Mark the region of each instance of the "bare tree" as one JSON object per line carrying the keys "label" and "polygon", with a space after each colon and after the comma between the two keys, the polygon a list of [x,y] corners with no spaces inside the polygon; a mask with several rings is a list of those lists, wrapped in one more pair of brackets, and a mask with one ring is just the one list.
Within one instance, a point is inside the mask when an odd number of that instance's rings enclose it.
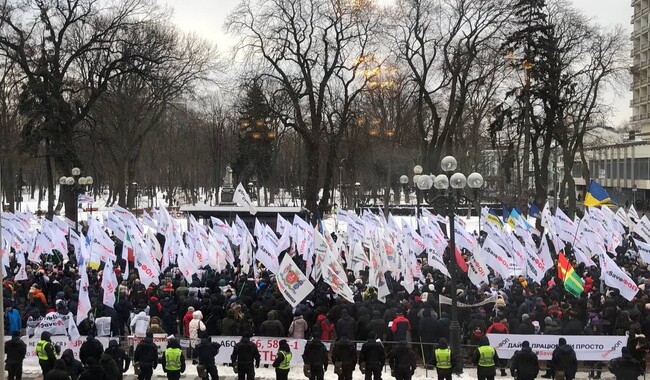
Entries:
{"label": "bare tree", "polygon": [[512,11],[512,7],[508,1],[494,0],[447,0],[443,1],[423,0],[401,0],[396,7],[396,16],[391,32],[396,54],[410,69],[411,77],[416,86],[417,127],[420,138],[422,163],[427,171],[437,171],[441,155],[453,153],[453,142],[456,131],[462,128],[465,122],[467,102],[474,87],[482,85],[485,81],[485,75],[490,75],[489,71],[483,72],[474,68],[481,63],[480,56],[485,49],[493,51]]}
{"label": "bare tree", "polygon": [[[129,72],[137,71],[149,58],[141,48],[142,44],[155,42],[127,38],[132,36],[127,30],[138,28],[160,17],[151,0],[121,0],[115,1],[93,0],[61,1],[55,0],[4,0],[0,6],[0,53],[14,63],[25,80],[20,99],[20,109],[26,120],[22,131],[23,139],[22,150],[44,157],[47,171],[48,211],[51,217],[54,210],[54,170],[67,175],[72,167],[81,164],[75,145],[75,129],[86,117],[95,103],[106,89],[110,81]],[[76,221],[76,201],[71,190],[63,193],[66,205],[66,216]],[[99,64],[91,67],[84,64],[91,61]]]}
{"label": "bare tree", "polygon": [[[363,60],[359,58],[367,55],[377,22],[375,13],[370,5],[337,0],[274,0],[254,1],[246,0],[228,17],[227,29],[240,38],[238,49],[252,65],[261,58],[265,80],[276,82],[289,99],[292,109],[283,121],[300,135],[307,151],[307,174],[305,186],[306,206],[316,214],[319,188],[324,187],[324,196],[320,203],[321,207],[328,201],[332,170],[334,163],[332,149],[336,149],[340,140],[339,134],[348,127],[351,102],[366,84],[365,78],[357,79]],[[338,103],[338,116],[334,123],[327,124],[328,104],[336,100],[332,98],[344,99]],[[323,174],[321,162],[323,154],[329,168]],[[327,142],[326,133],[330,136],[330,151],[323,150]]]}

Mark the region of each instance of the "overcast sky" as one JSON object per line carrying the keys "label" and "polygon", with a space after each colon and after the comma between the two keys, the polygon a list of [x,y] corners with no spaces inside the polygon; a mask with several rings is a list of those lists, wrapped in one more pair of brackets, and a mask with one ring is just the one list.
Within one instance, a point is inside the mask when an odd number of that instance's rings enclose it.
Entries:
{"label": "overcast sky", "polygon": [[[238,0],[162,0],[162,2],[170,4],[174,11],[173,21],[183,30],[193,32],[216,43],[221,51],[229,49],[233,43],[223,31],[223,26],[226,15],[238,4]],[[632,32],[630,21],[633,11],[630,0],[572,0],[576,7],[583,10],[586,14],[595,19],[601,24],[613,26],[620,25]],[[631,92],[626,90],[620,94],[612,94],[610,97],[616,111],[611,117],[610,122],[613,126],[617,126],[630,117],[632,112],[628,105],[631,98]]]}

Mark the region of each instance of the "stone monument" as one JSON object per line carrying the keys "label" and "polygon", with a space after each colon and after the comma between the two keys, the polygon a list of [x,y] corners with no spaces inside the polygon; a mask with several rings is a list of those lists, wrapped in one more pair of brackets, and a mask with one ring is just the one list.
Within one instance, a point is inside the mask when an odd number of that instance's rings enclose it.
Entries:
{"label": "stone monument", "polygon": [[229,164],[226,168],[226,173],[224,179],[224,184],[221,191],[220,205],[233,205],[233,198],[235,190],[233,184],[233,172]]}

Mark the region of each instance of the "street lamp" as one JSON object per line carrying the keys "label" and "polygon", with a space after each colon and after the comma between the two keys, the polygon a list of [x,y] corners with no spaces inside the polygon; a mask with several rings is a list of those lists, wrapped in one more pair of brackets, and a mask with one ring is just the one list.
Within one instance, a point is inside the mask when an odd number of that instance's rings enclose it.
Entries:
{"label": "street lamp", "polygon": [[[433,181],[433,186],[437,189],[445,192],[445,194],[435,197],[432,201],[437,207],[446,209],[447,214],[449,218],[449,260],[451,280],[451,288],[452,312],[450,328],[450,344],[452,352],[458,357],[462,357],[460,330],[460,325],[458,321],[457,280],[458,263],[456,262],[455,255],[456,248],[455,239],[455,221],[456,203],[459,199],[468,201],[468,208],[472,201],[460,193],[467,186],[476,191],[482,187],[484,182],[482,175],[476,172],[471,174],[466,178],[464,174],[455,171],[457,168],[457,160],[452,156],[443,157],[441,164],[442,169],[447,174],[441,174],[435,177]],[[463,360],[457,360],[456,373],[462,373],[463,365]]]}
{"label": "street lamp", "polygon": [[74,215],[75,229],[78,233],[79,230],[78,211],[79,195],[85,193],[87,187],[93,185],[94,181],[93,176],[81,177],[81,171],[78,167],[74,167],[71,171],[72,176],[69,177],[65,176],[60,177],[59,182],[62,188],[65,186],[70,186],[73,193],[76,211]]}

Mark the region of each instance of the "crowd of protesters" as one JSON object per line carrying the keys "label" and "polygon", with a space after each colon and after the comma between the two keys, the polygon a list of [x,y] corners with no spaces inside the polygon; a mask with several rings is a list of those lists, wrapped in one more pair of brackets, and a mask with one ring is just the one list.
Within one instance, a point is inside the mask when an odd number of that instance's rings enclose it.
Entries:
{"label": "crowd of protesters", "polygon": [[[450,340],[449,306],[438,304],[439,295],[452,296],[449,279],[427,263],[426,258],[419,258],[423,276],[413,293],[408,294],[398,280],[386,275],[390,294],[384,302],[377,299],[377,290],[367,286],[368,271],[348,272],[348,282],[354,294],[354,304],[337,297],[323,280],[316,283],[314,293],[293,309],[278,290],[273,275],[261,268],[257,279],[235,266],[219,272],[206,268],[188,282],[175,267],[162,274],[159,285],[143,286],[131,264],[127,273],[120,240],[115,239],[117,262],[114,268],[89,269],[91,314],[78,325],[80,334],[89,337],[110,335],[116,339],[129,335],[144,336],[159,333],[190,338],[194,348],[208,342],[203,339],[212,336],[243,336],[286,337],[340,342],[341,371],[345,380],[356,362],[356,349],[342,350],[348,342],[367,341],[423,343],[421,351],[425,365],[436,366],[434,344]],[[459,315],[464,343],[480,347],[485,341],[485,334],[612,335],[629,335],[625,354],[645,367],[645,354],[650,349],[646,338],[650,332],[650,271],[639,258],[630,239],[626,238],[611,256],[639,285],[639,292],[633,301],[627,301],[614,290],[604,287],[600,281],[600,267],[574,266],[584,280],[584,291],[578,299],[565,292],[555,269],[548,271],[541,285],[529,282],[524,276],[506,278],[490,277],[491,282],[477,289],[462,272],[456,292],[459,302],[472,305],[496,295],[496,302],[473,308],[460,308]],[[39,319],[51,311],[76,314],[79,289],[79,274],[74,251],[71,247],[66,255],[44,257],[42,266],[27,266],[28,280],[15,282],[10,275],[3,283],[6,335],[32,335]],[[128,357],[115,349],[114,341],[105,352],[88,355],[89,345],[81,347],[81,366],[64,351],[57,360],[47,362],[52,371],[76,371],[74,378],[101,378],[99,372],[120,374],[129,367]],[[102,272],[113,269],[120,285],[113,308],[102,304]],[[321,354],[307,349],[305,353],[315,364],[311,369],[310,377],[320,378],[328,363]],[[136,349],[133,361],[139,363],[139,373],[147,372],[156,366],[156,359]],[[589,377],[600,378],[602,363],[593,362]],[[405,346],[395,343],[388,351],[393,361]],[[365,370],[371,373],[377,371],[375,364],[382,361],[373,357],[372,364]],[[507,364],[501,359],[497,365],[502,375],[506,375]],[[306,264],[298,257],[293,259],[303,270]],[[569,244],[564,252],[567,257],[573,257]],[[16,261],[12,259],[10,273],[15,273]],[[249,376],[251,370],[247,367],[240,369]],[[550,368],[543,377],[554,376]],[[49,373],[47,379],[60,378]],[[411,364],[411,358],[399,357]],[[246,359],[252,366],[255,359]],[[290,352],[279,356],[286,359]]]}

